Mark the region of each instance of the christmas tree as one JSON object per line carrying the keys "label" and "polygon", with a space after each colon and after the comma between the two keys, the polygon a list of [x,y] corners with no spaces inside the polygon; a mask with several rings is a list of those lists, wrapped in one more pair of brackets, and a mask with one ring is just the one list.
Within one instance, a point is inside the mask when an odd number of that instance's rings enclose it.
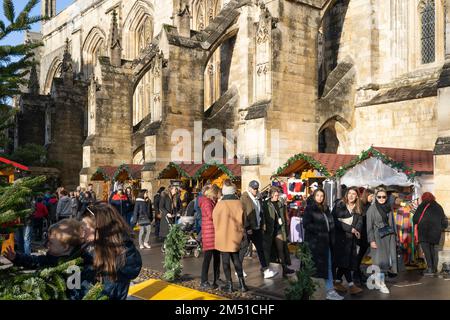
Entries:
{"label": "christmas tree", "polygon": [[181,276],[183,266],[182,265],[182,259],[185,253],[186,236],[181,229],[179,225],[174,225],[170,227],[170,231],[166,239],[164,244],[165,248],[165,255],[164,266],[165,272],[163,278],[168,281],[173,281],[178,280]]}
{"label": "christmas tree", "polygon": [[5,186],[0,186],[0,245],[6,236],[14,231],[22,221],[32,213],[31,202],[32,198],[37,192],[39,187],[46,181],[46,177],[40,176],[41,177],[19,179],[13,184]]}
{"label": "christmas tree", "polygon": [[[10,107],[11,98],[20,94],[22,88],[27,82],[27,76],[31,69],[36,63],[33,58],[35,49],[42,45],[40,43],[29,43],[14,45],[0,45],[0,143],[0,147],[5,145],[7,138],[4,131],[11,126],[13,122],[12,119],[16,111]],[[14,4],[12,0],[3,0],[3,14],[7,21],[0,20],[0,43],[6,43],[7,37],[14,33],[30,30],[33,24],[46,19],[41,16],[30,16],[30,12],[39,2],[39,0],[29,0],[25,5],[22,11],[16,15]]]}

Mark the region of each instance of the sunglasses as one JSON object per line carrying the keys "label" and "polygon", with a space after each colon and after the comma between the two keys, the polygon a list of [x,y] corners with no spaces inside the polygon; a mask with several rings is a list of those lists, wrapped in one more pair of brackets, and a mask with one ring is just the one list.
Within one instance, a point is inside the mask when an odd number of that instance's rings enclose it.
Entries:
{"label": "sunglasses", "polygon": [[387,199],[387,196],[377,196],[377,199]]}

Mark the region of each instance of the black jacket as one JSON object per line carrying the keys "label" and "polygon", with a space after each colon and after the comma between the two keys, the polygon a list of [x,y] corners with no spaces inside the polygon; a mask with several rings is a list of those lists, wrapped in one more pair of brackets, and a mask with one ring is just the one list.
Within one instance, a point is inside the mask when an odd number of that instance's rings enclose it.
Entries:
{"label": "black jacket", "polygon": [[134,213],[132,219],[132,224],[136,224],[136,223],[141,226],[145,226],[150,224],[153,220],[153,214],[151,208],[151,203],[149,200],[148,202],[143,199],[139,198],[136,201],[134,208]]}
{"label": "black jacket", "polygon": [[[324,213],[319,208],[315,202],[313,204],[306,207],[303,217],[303,224],[305,231],[305,242],[309,247],[311,251],[313,260],[315,264],[316,272],[315,276],[319,278],[328,279],[328,252],[331,251],[332,261],[334,260],[333,256],[334,238],[335,229],[333,217],[327,207]],[[325,219],[329,220],[328,221],[329,228],[327,228],[327,224]],[[334,275],[334,268],[331,269]]]}
{"label": "black jacket", "polygon": [[104,288],[101,294],[108,296],[109,300],[124,300],[128,297],[128,292],[131,281],[139,275],[142,267],[142,259],[132,240],[129,239],[125,241],[124,245],[126,249],[125,254],[125,263],[117,272],[117,280],[113,281],[110,277],[100,274],[98,278],[97,274],[93,267],[93,263],[95,254],[92,246],[87,246],[83,252],[84,266],[82,273],[82,287],[81,292],[78,297],[83,297],[88,291],[93,284],[94,286],[100,277]]}
{"label": "black jacket", "polygon": [[[334,248],[335,258],[335,267],[347,268],[352,270],[356,270],[358,264],[357,253],[357,238],[352,232],[353,227],[360,233],[363,227],[363,217],[356,213],[350,213],[347,208],[345,202],[341,201],[333,208],[332,213],[335,225],[335,244]],[[350,218],[354,217],[351,225],[344,223],[338,219],[343,219]]]}
{"label": "black jacket", "polygon": [[[448,227],[448,221],[443,209],[436,201],[433,201],[425,212],[421,221],[418,225],[418,230],[419,242],[427,242],[433,244],[439,244],[441,237],[442,231]],[[430,202],[422,202],[418,207],[413,217],[413,221],[416,226],[426,206]]]}
{"label": "black jacket", "polygon": [[157,216],[160,212],[159,205],[160,207],[160,203],[161,195],[160,193],[156,193],[154,197],[154,201],[153,202],[155,210],[155,219],[159,218]]}
{"label": "black jacket", "polygon": [[[180,216],[182,212],[182,206],[180,198],[177,193],[176,195],[175,206],[167,190],[161,193],[161,198],[159,202],[159,208],[161,216],[160,231],[160,236],[165,238],[169,232],[169,225],[168,221],[172,224],[175,223],[176,217],[179,213]],[[168,218],[167,214],[171,214],[172,218]],[[168,220],[166,219],[167,216]]]}

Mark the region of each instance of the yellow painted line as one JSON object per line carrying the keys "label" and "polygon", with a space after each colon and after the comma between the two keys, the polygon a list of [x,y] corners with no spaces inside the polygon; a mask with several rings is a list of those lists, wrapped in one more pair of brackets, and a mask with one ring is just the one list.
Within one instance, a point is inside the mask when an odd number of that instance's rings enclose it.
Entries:
{"label": "yellow painted line", "polygon": [[135,285],[130,287],[128,294],[131,296],[145,300],[228,300],[222,297],[204,292],[199,291],[160,280],[156,279],[151,279],[144,282]]}

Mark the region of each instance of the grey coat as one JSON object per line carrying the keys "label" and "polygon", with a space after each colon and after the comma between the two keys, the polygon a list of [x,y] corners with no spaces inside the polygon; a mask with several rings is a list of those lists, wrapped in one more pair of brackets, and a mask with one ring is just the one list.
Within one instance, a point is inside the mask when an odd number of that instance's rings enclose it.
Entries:
{"label": "grey coat", "polygon": [[[370,248],[370,254],[373,264],[379,266],[382,272],[385,273],[389,271],[393,273],[398,273],[397,262],[396,234],[389,235],[381,239],[380,235],[378,231],[381,228],[385,226],[381,216],[375,204],[372,204],[368,210],[366,215],[367,219],[367,235],[369,244],[374,241],[377,245],[377,249]],[[393,218],[393,214],[392,210],[389,214],[389,225],[395,229]]]}

